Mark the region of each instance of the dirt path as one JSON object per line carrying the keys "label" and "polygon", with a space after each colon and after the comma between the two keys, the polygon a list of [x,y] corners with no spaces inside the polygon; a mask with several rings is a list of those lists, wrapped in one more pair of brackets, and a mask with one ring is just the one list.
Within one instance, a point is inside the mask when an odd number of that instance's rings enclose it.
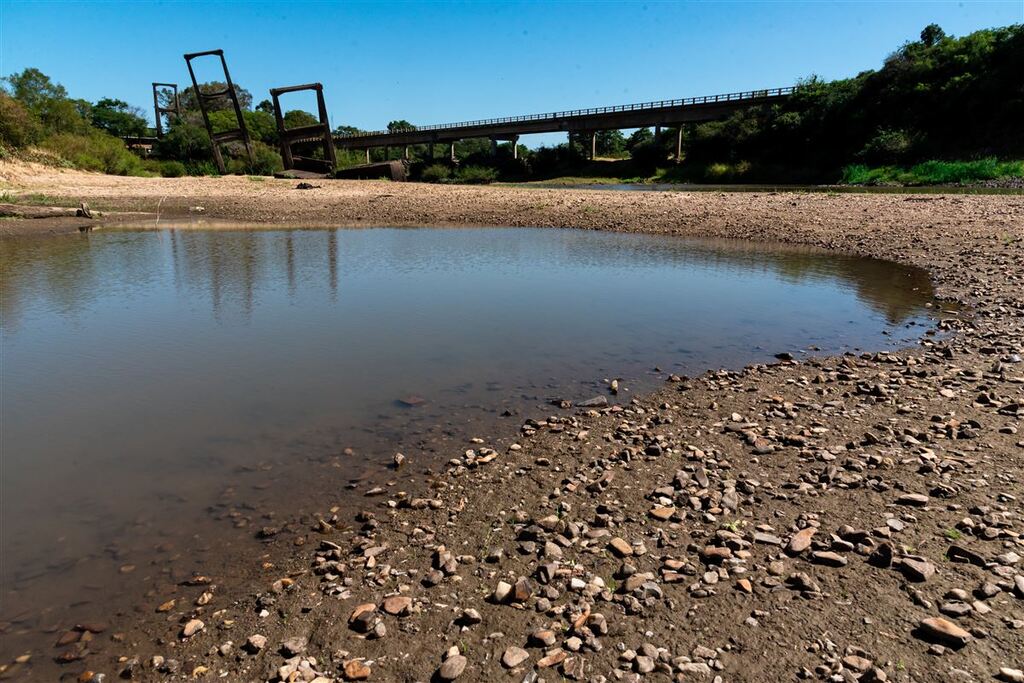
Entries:
{"label": "dirt path", "polygon": [[[3,675],[49,681],[61,672],[93,671],[145,680],[193,678],[236,680],[515,681],[1024,680],[1024,597],[1024,258],[1024,196],[645,193],[425,186],[387,183],[325,182],[322,189],[295,191],[293,182],[245,179],[125,179],[0,165],[0,173],[13,195],[41,194],[106,210],[160,212],[160,224],[227,220],[267,224],[394,225],[445,224],[571,227],[779,241],[814,245],[926,267],[944,299],[969,305],[970,316],[938,310],[939,329],[955,333],[905,352],[777,363],[690,379],[667,376],[664,388],[625,407],[557,407],[452,453],[448,465],[423,478],[414,462],[381,491],[359,491],[362,510],[355,518],[330,511],[336,501],[323,501],[322,515],[286,521],[269,530],[265,555],[239,558],[257,578],[247,584],[225,585],[216,578],[180,577],[172,594],[153,594],[151,604],[94,635],[85,625],[69,629],[61,647],[9,666]],[[34,232],[29,221],[3,221],[5,235]]]}

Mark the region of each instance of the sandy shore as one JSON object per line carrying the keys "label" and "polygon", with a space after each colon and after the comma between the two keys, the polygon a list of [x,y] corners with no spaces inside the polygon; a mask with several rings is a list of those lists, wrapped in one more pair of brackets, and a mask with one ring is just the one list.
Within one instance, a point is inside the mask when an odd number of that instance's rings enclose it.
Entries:
{"label": "sandy shore", "polygon": [[[217,577],[191,577],[95,634],[85,625],[68,625],[60,647],[8,665],[2,676],[38,680],[95,672],[138,679],[459,681],[822,680],[848,681],[1015,680],[1024,663],[1024,312],[1024,196],[850,195],[783,193],[635,193],[325,181],[315,190],[296,190],[294,180],[117,178],[0,163],[0,178],[16,202],[35,194],[108,212],[144,212],[147,226],[192,225],[230,221],[269,225],[479,225],[568,227],[799,243],[926,267],[947,305],[936,310],[940,334],[905,352],[793,361],[688,379],[666,376],[665,388],[622,407],[559,407],[469,444],[425,476],[402,470],[380,491],[354,491],[358,513],[324,500],[321,516],[283,521],[270,530],[263,554],[237,559],[252,567],[252,582],[225,584]],[[77,230],[82,219],[0,220],[0,233],[7,236]],[[113,214],[95,223],[140,218]]]}

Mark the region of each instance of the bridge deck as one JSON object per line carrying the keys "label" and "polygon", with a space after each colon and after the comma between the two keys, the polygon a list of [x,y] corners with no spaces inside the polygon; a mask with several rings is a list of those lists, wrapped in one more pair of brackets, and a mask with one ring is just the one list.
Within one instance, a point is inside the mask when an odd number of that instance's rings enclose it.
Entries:
{"label": "bridge deck", "polygon": [[478,137],[507,138],[524,134],[540,133],[593,131],[663,125],[668,126],[723,118],[740,109],[755,105],[781,102],[794,92],[793,86],[763,90],[577,110],[424,126],[409,130],[364,132],[334,136],[336,146],[351,149],[366,149],[378,147],[449,142]]}

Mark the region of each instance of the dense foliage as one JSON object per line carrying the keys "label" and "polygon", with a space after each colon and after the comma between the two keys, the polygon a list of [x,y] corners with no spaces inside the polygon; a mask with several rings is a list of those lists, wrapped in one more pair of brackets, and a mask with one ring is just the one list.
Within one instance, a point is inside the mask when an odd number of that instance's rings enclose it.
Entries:
{"label": "dense foliage", "polygon": [[[1020,159],[1024,153],[1024,40],[1024,25],[981,31],[959,38],[948,37],[934,24],[921,32],[921,40],[907,43],[887,58],[881,69],[862,73],[853,78],[830,82],[813,77],[801,83],[796,93],[783,105],[750,109],[724,120],[684,128],[685,160],[693,171],[723,163],[735,172],[739,164],[747,164],[746,177],[808,179],[835,178],[848,163],[872,166],[913,164],[930,159],[948,160],[993,157]],[[660,140],[662,149],[670,149],[672,142]]]}

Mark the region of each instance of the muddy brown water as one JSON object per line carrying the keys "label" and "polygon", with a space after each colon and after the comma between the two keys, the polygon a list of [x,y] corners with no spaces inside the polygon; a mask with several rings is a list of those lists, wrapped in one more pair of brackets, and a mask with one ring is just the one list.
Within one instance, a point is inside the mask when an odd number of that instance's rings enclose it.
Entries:
{"label": "muddy brown water", "polygon": [[192,571],[224,570],[260,552],[254,534],[260,527],[358,495],[349,485],[399,477],[386,468],[396,450],[407,453],[421,471],[462,453],[469,437],[514,432],[522,416],[556,411],[551,399],[579,400],[607,394],[606,379],[619,378],[625,389],[612,403],[653,387],[667,376],[768,361],[778,352],[836,353],[907,346],[926,333],[933,290],[925,272],[886,262],[778,246],[567,230],[470,228],[323,230],[111,230],[66,237],[0,242],[0,322],[2,326],[2,398],[0,618],[4,655],[52,645],[53,634],[79,621],[128,613]]}

